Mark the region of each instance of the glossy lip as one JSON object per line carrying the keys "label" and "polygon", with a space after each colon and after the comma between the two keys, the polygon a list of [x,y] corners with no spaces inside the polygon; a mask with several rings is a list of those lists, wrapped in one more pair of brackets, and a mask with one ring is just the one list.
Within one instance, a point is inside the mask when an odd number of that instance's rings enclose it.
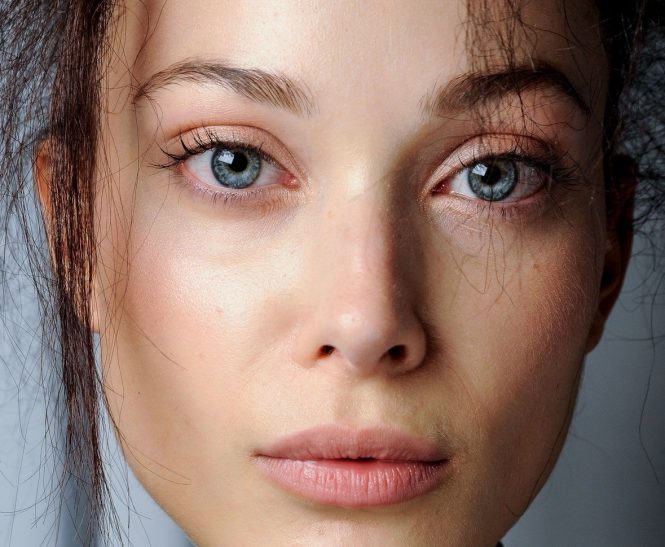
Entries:
{"label": "glossy lip", "polygon": [[403,502],[431,491],[440,484],[449,460],[448,455],[430,441],[387,428],[371,428],[356,430],[335,426],[325,426],[307,430],[282,438],[267,448],[256,453],[254,460],[262,472],[275,483],[288,491],[319,503],[350,507],[361,507],[385,505]]}

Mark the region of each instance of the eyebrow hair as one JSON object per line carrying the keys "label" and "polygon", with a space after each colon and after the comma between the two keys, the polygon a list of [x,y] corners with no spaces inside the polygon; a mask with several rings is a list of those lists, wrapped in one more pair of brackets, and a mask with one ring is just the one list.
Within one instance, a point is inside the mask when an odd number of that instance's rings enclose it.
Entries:
{"label": "eyebrow hair", "polygon": [[193,60],[184,60],[156,73],[138,87],[133,98],[133,104],[143,98],[147,98],[156,90],[168,86],[188,82],[203,84],[210,83],[219,85],[255,102],[268,104],[291,111],[297,114],[310,115],[314,106],[314,102],[304,87],[293,79],[276,72],[270,72],[257,68],[242,68],[218,61],[212,62]]}
{"label": "eyebrow hair", "polygon": [[[154,74],[136,89],[133,99],[133,103],[150,96],[153,92],[166,86],[189,82],[202,84],[211,83],[222,86],[255,102],[269,104],[299,114],[309,116],[314,109],[315,102],[304,86],[284,74],[266,71],[258,68],[243,68],[217,61],[184,60]],[[422,112],[425,117],[445,116],[449,112],[467,110],[483,103],[499,99],[512,93],[519,94],[530,89],[545,88],[554,89],[569,99],[587,116],[592,112],[590,107],[563,72],[546,62],[540,61],[533,64],[518,65],[493,71],[473,72],[459,76],[421,99]]]}
{"label": "eyebrow hair", "polygon": [[429,117],[446,115],[446,113],[470,109],[477,105],[499,99],[510,94],[520,94],[524,91],[541,88],[550,88],[562,94],[587,116],[591,115],[591,108],[563,72],[546,62],[540,62],[533,64],[513,66],[493,71],[470,73],[459,76],[422,99],[422,114]]}

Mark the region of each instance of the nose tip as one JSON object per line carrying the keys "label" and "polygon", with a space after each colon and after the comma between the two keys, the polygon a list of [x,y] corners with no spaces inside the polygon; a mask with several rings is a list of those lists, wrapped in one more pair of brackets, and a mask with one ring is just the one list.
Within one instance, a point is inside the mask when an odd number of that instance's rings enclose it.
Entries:
{"label": "nose tip", "polygon": [[304,366],[325,365],[339,367],[356,376],[368,376],[374,374],[383,374],[394,376],[406,373],[418,367],[425,357],[426,342],[424,329],[414,315],[399,309],[390,295],[372,295],[365,294],[361,297],[337,298],[335,306],[320,314],[303,327],[296,352],[296,360]]}

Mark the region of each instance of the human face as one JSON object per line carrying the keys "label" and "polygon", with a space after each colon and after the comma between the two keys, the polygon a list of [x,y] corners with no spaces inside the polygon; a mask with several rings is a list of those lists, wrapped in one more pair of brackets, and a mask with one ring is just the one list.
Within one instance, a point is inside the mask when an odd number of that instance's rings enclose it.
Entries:
{"label": "human face", "polygon": [[[105,83],[105,105],[96,198],[95,328],[100,332],[106,397],[129,464],[150,493],[199,545],[274,545],[489,546],[495,544],[534,498],[558,455],[575,401],[583,358],[597,338],[606,237],[600,149],[605,63],[591,12],[545,0],[528,1],[523,14],[528,32],[471,22],[463,1],[297,1],[189,2],[128,2],[117,11]],[[266,474],[261,459],[281,437],[315,427],[334,425],[358,432],[382,427],[424,439],[435,447],[440,464],[382,462],[400,474],[409,465],[436,478],[410,492],[397,488],[383,498],[361,489],[335,494],[294,492]],[[363,462],[339,472],[338,477],[381,477],[377,462]],[[493,30],[512,40],[514,77],[496,75],[509,69]],[[227,143],[205,151],[211,139]],[[269,161],[242,146],[260,149]]]}

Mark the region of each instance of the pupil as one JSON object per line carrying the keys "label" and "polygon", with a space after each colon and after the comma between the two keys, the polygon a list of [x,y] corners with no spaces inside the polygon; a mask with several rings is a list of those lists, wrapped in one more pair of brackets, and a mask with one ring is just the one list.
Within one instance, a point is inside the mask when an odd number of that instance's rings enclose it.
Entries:
{"label": "pupil", "polygon": [[482,178],[483,183],[487,185],[492,186],[496,185],[500,180],[502,176],[502,172],[500,167],[496,166],[495,164],[491,164],[487,169],[486,173]]}
{"label": "pupil", "polygon": [[236,172],[240,172],[246,169],[248,164],[248,160],[245,154],[234,152],[232,161],[229,165],[230,169]]}

